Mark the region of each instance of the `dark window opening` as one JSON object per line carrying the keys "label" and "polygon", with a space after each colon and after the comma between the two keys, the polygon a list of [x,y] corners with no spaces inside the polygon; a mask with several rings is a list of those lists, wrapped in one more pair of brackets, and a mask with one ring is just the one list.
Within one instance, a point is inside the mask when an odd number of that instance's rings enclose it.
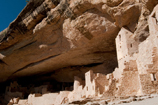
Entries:
{"label": "dark window opening", "polygon": [[119,39],[121,42],[121,35],[119,35]]}
{"label": "dark window opening", "polygon": [[130,44],[130,47],[132,47],[132,44]]}
{"label": "dark window opening", "polygon": [[156,81],[156,77],[155,73],[152,73],[151,75],[151,79],[152,81]]}

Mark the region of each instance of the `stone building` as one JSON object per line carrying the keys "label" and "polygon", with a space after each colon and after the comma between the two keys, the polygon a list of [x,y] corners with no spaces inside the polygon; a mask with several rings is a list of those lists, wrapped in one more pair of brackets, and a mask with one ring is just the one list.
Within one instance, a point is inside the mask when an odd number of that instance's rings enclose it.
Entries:
{"label": "stone building", "polygon": [[105,75],[100,73],[93,73],[93,71],[91,70],[85,73],[85,81],[79,78],[80,77],[75,77],[74,80],[74,90],[70,93],[68,97],[69,101],[69,102],[77,100],[80,100],[86,98],[92,98],[99,97],[103,96],[103,95],[105,91],[105,90],[109,90],[109,88],[112,82],[112,74]]}
{"label": "stone building", "polygon": [[158,58],[157,60],[158,56],[158,27],[157,23],[158,19],[158,6],[156,6],[153,11],[149,17],[148,21],[149,27],[150,36],[143,42],[139,44],[139,51],[137,61],[138,69],[141,83],[142,93],[142,94],[146,94],[157,93],[158,89],[158,80],[157,82],[158,76]]}
{"label": "stone building", "polygon": [[158,19],[158,7],[157,5],[149,17],[148,24],[149,22],[149,29],[150,34],[144,42],[140,43],[135,38],[133,33],[125,27],[122,27],[116,38],[116,45],[118,64],[118,68],[115,68],[114,72],[110,74],[106,75],[97,73],[95,74],[91,69],[89,72],[85,73],[85,85],[83,85],[83,81],[80,79],[75,79],[74,85],[78,84],[78,87],[75,87],[74,91],[71,94],[70,101],[74,100],[78,100],[84,98],[84,97],[88,98],[92,98],[102,96],[117,96],[115,97],[126,96],[144,95],[148,94],[157,93],[158,89],[158,65],[157,67],[158,61],[158,31],[158,27],[157,23]]}
{"label": "stone building", "polygon": [[146,40],[138,44],[138,42],[132,38],[132,33],[127,30],[128,29],[122,28],[117,37],[116,40],[117,53],[119,68],[114,71],[114,77],[119,78],[120,83],[119,90],[117,94],[118,96],[125,95],[143,95],[148,94],[157,93],[158,89],[158,80],[157,82],[158,75],[157,70],[158,72],[158,65],[157,67],[158,57],[158,27],[157,23],[158,19],[158,7],[157,5],[149,17],[148,21],[149,27],[149,35]]}

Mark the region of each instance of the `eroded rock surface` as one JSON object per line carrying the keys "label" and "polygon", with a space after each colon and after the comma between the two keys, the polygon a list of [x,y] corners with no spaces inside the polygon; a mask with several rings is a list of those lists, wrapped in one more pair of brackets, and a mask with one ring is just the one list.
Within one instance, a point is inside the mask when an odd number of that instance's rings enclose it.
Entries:
{"label": "eroded rock surface", "polygon": [[[116,51],[115,44],[115,38],[119,31],[121,27],[125,26],[131,31],[133,32],[138,29],[142,29],[138,27],[138,20],[141,15],[142,7],[149,11],[148,7],[146,2],[131,0],[132,1],[124,0],[78,0],[43,0],[37,1],[31,0],[28,4],[24,9],[19,15],[16,20],[12,22],[8,28],[1,33],[0,56],[1,60],[0,67],[0,74],[4,74],[0,77],[1,82],[14,78],[28,76],[41,75],[49,73],[52,73],[51,78],[64,82],[73,81],[73,77],[77,74],[76,73],[83,77],[84,73],[90,69],[94,67],[94,72],[98,72],[106,74],[112,72],[117,65]],[[153,3],[149,8],[153,8],[156,3]],[[140,37],[144,37],[148,36],[148,33],[144,35],[145,36],[140,35]],[[58,77],[62,74],[63,80]],[[143,29],[141,32],[143,33],[147,26],[145,27]],[[63,75],[69,75],[68,77]]]}
{"label": "eroded rock surface", "polygon": [[[40,1],[31,0],[19,15],[9,26],[9,27],[0,33],[0,83],[15,80],[41,81],[48,80],[54,80],[58,82],[74,82],[74,75],[80,81],[76,83],[74,88],[80,91],[66,92],[66,96],[57,94],[65,103],[68,102],[67,98],[70,97],[68,101],[73,101],[76,99],[85,98],[93,98],[96,96],[121,96],[138,95],[155,93],[157,87],[153,87],[158,83],[155,82],[157,77],[157,22],[158,18],[156,5],[158,2],[157,0],[38,0]],[[96,82],[91,84],[85,83],[86,79],[84,75],[92,75],[85,73],[92,69],[94,73],[93,78]],[[101,86],[98,91],[97,89],[92,93],[86,90],[87,87],[93,89],[93,85],[97,86]],[[47,94],[37,98],[38,99],[44,100],[51,94]],[[34,100],[36,96],[33,93],[29,98]],[[27,100],[19,100],[20,103],[27,103]],[[12,104],[14,100],[18,100],[13,98],[11,102]],[[10,97],[13,93],[8,93]],[[151,75],[152,81],[149,79]],[[53,93],[53,97],[57,97]],[[94,74],[99,72],[101,74]],[[19,96],[22,97],[21,92]],[[146,86],[147,83],[150,86]],[[127,86],[129,90],[126,90]]]}
{"label": "eroded rock surface", "polygon": [[[115,23],[115,20],[111,14],[105,13],[106,11],[101,9],[99,5],[111,5],[111,3],[102,1],[88,1],[83,0],[74,1],[64,0],[58,1],[45,0],[37,2],[31,1],[30,2],[19,15],[17,19],[13,22],[10,25],[7,30],[1,33],[1,37],[0,51],[1,53],[0,74],[4,74],[1,77],[1,82],[14,78],[26,76],[41,75],[53,72],[50,78],[54,78],[59,81],[69,81],[73,81],[73,78],[76,73],[83,76],[85,72],[91,68],[95,68],[96,72],[101,72],[106,74],[112,72],[117,65],[115,43],[115,38],[120,29]],[[115,1],[114,5],[118,6],[122,1]],[[29,12],[25,12],[30,8],[32,8],[31,4],[34,4],[34,8]],[[63,80],[58,77],[61,75],[63,76]],[[66,76],[69,71],[68,79]],[[79,68],[79,70],[76,69]]]}

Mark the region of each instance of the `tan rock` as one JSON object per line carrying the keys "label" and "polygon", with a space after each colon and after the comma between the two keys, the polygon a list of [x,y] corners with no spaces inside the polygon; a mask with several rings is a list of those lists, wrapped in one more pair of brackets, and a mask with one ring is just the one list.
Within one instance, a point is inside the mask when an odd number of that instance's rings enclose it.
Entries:
{"label": "tan rock", "polygon": [[[52,77],[57,79],[58,81],[67,82],[72,82],[76,72],[77,71],[73,70],[69,78],[63,76],[63,81],[55,75],[60,75],[65,74],[70,66],[74,66],[91,65],[96,64],[97,66],[92,66],[95,68],[100,65],[100,69],[96,69],[106,74],[114,70],[104,65],[108,65],[114,68],[118,65],[117,64],[115,50],[115,45],[114,40],[119,30],[119,28],[114,24],[114,20],[107,14],[103,13],[95,8],[88,10],[89,6],[85,7],[83,11],[84,13],[79,14],[76,18],[75,16],[71,10],[71,8],[69,11],[68,4],[72,9],[77,7],[76,6],[73,1],[69,2],[66,0],[61,1],[58,6],[54,7],[51,1],[47,0],[39,3],[36,8],[33,9],[31,15],[25,16],[25,9],[19,16],[23,16],[21,21],[19,23],[26,26],[23,30],[22,28],[10,31],[10,34],[15,38],[7,41],[9,42],[2,41],[0,47],[2,55],[2,59],[3,63],[0,63],[0,69],[3,70],[3,74],[0,78],[1,81],[6,81],[8,77],[10,78],[14,78],[26,76],[32,76],[40,73],[45,74],[58,70],[57,74],[52,73]],[[84,77],[84,73],[90,69],[85,66],[83,69],[82,77]],[[10,26],[14,25],[18,23],[18,17]],[[78,2],[77,6],[78,5],[85,5],[86,1],[83,2]],[[90,2],[88,1],[89,4],[94,5],[96,1]],[[104,1],[99,1],[101,2],[96,4],[99,6]],[[27,8],[31,8],[30,3],[27,6]],[[62,73],[64,67],[66,72]],[[19,34],[25,34],[23,35],[15,36]],[[14,44],[14,47],[8,47]],[[105,62],[111,60],[111,63]],[[41,8],[46,5],[45,9]],[[112,53],[104,53],[109,51]],[[84,8],[80,7],[79,10]],[[46,13],[44,15],[40,13]],[[95,59],[101,59],[99,60],[93,60]],[[35,19],[32,17],[36,17]]]}
{"label": "tan rock", "polygon": [[[5,100],[9,102],[9,104],[44,105],[55,104],[66,104],[73,101],[86,104],[88,100],[85,98],[116,97],[121,97],[125,98],[130,96],[143,95],[155,93],[158,93],[158,49],[158,27],[157,23],[158,19],[158,6],[155,7],[157,0],[54,0],[56,1],[48,0],[43,0],[37,1],[31,0],[19,15],[16,20],[11,23],[8,28],[0,33],[0,83],[9,80],[29,77],[28,81],[56,80],[57,82],[74,82],[74,89],[72,92],[68,91],[60,91],[60,93],[50,93],[48,90],[48,85],[42,85],[31,89],[28,91],[33,93],[28,96],[28,100],[19,100],[18,97],[23,98],[25,89],[28,92],[26,87],[22,88],[17,82],[12,82],[11,85],[6,88],[5,96]],[[73,90],[68,86],[64,86],[63,84],[58,86],[63,90]]]}

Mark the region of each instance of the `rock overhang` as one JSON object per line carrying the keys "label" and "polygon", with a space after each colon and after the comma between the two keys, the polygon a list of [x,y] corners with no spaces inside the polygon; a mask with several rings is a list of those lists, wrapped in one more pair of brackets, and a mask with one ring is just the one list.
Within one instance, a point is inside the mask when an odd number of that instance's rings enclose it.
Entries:
{"label": "rock overhang", "polygon": [[[44,0],[35,3],[32,1],[26,6],[15,21],[11,23],[4,39],[1,43],[0,49],[2,57],[0,65],[1,73],[5,73],[5,76],[1,76],[1,80],[5,81],[9,79],[26,76],[40,75],[52,73],[52,77],[61,81],[57,76],[63,75],[64,73],[68,74],[72,78],[65,81],[73,81],[73,77],[77,74],[83,74],[88,71],[88,69],[94,68],[95,70],[106,74],[113,71],[116,66],[117,68],[117,61],[115,43],[115,38],[119,31],[121,26],[125,26],[132,31],[137,22],[139,16],[140,8],[139,10],[140,5],[131,1],[131,8],[127,8],[123,10],[126,1],[118,1],[117,5],[109,6],[110,4],[99,1],[96,6],[95,1],[84,1],[80,0],[73,2],[73,0],[61,0],[59,4],[58,0],[57,2],[49,0]],[[127,12],[133,10],[138,12],[137,16],[132,19],[128,17],[128,13],[131,15],[135,12]],[[31,3],[37,4],[32,8],[30,13],[25,12],[31,7]],[[23,28],[17,24],[22,24]],[[91,65],[91,67],[86,67],[86,65]],[[80,69],[76,70],[79,65]],[[31,14],[27,16],[23,14]],[[77,67],[74,69],[70,68],[72,67]],[[73,73],[68,73],[71,71]],[[104,7],[108,9],[102,8]],[[94,64],[98,64],[97,66]]]}

